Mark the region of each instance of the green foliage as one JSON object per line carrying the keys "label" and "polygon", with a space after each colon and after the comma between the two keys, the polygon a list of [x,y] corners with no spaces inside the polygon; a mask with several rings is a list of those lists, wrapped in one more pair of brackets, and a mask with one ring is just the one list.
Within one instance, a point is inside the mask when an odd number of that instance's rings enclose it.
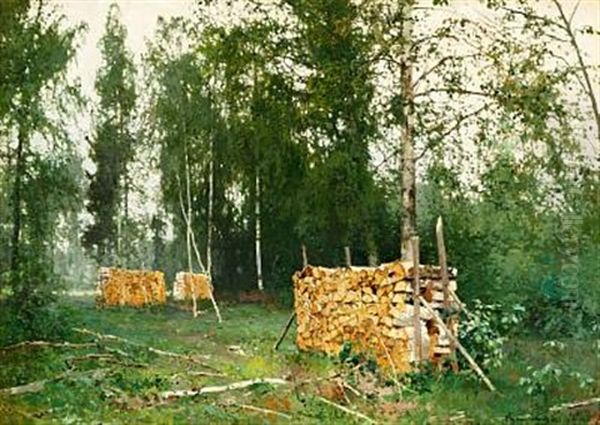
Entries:
{"label": "green foliage", "polygon": [[[498,304],[484,304],[476,298],[469,308],[471,314],[469,318],[461,321],[459,329],[459,338],[461,342],[477,363],[485,370],[501,367],[505,357],[504,345],[510,335],[514,335],[524,316],[525,310],[521,305],[515,305],[508,309],[504,309]],[[461,358],[463,368],[469,368],[468,364]]]}
{"label": "green foliage", "polygon": [[4,338],[32,338],[40,335],[48,337],[62,333],[61,319],[52,305],[59,283],[53,272],[53,245],[56,229],[62,215],[80,207],[80,188],[78,179],[81,174],[80,162],[66,133],[68,115],[83,104],[77,89],[67,78],[67,69],[75,54],[78,38],[85,27],[81,25],[68,26],[54,7],[40,1],[12,2],[2,3],[0,15],[1,38],[0,117],[0,133],[6,142],[2,147],[8,160],[0,162],[0,195],[8,208],[1,212],[3,224],[0,228],[2,251],[10,254],[0,257],[0,287],[4,289],[3,310],[11,313],[9,318],[4,317],[3,322],[10,331]]}
{"label": "green foliage", "polygon": [[95,87],[99,97],[95,134],[91,143],[91,158],[97,168],[91,178],[88,195],[89,201],[87,208],[95,220],[86,230],[84,236],[84,244],[101,265],[133,263],[133,254],[129,249],[131,242],[137,238],[134,232],[136,227],[128,212],[128,205],[131,188],[131,180],[128,169],[134,153],[134,137],[131,126],[136,103],[135,70],[131,55],[125,47],[126,29],[120,21],[118,5],[112,4],[106,18],[105,33],[100,42],[103,64],[97,74]]}

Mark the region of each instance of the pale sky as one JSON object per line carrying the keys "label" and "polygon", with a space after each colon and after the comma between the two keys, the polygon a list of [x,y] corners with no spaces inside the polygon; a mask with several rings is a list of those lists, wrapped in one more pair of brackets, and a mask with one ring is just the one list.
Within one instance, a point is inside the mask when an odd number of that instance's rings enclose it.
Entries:
{"label": "pale sky", "polygon": [[[110,4],[114,2],[118,4],[121,10],[122,20],[128,31],[128,46],[137,58],[144,51],[146,39],[152,38],[159,16],[166,18],[181,15],[191,16],[195,1],[189,0],[50,0],[60,6],[70,22],[86,22],[89,28],[78,55],[78,61],[76,73],[82,80],[84,90],[90,95],[93,90],[93,84],[96,70],[100,65],[101,59],[98,47],[98,42],[103,32],[107,12]],[[591,25],[596,28],[600,28],[600,0],[581,0],[578,10],[574,18],[575,26]],[[451,6],[447,8],[449,13],[459,13],[470,15],[479,13],[482,9],[481,0],[456,0],[451,2]],[[588,63],[592,65],[600,65],[600,46],[598,42],[598,37],[580,37],[580,42],[588,57]],[[570,11],[577,2],[576,0],[562,0],[565,9]],[[542,0],[542,4],[549,6],[551,0]]]}

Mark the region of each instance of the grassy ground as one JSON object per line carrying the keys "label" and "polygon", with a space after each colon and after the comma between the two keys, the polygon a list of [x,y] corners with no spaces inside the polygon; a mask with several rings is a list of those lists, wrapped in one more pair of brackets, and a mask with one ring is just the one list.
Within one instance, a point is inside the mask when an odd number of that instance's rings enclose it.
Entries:
{"label": "grassy ground", "polygon": [[[172,305],[158,309],[136,310],[128,309],[96,310],[90,298],[74,298],[69,301],[75,308],[76,326],[123,337],[144,345],[174,352],[201,355],[202,361],[227,376],[202,376],[206,372],[211,375],[215,370],[183,360],[154,355],[143,348],[107,340],[87,348],[24,348],[0,353],[0,389],[58,376],[68,370],[76,372],[61,379],[47,381],[42,391],[16,396],[0,396],[0,423],[203,423],[210,424],[303,423],[335,424],[365,422],[325,403],[319,397],[335,401],[383,423],[503,423],[517,421],[521,423],[588,423],[598,412],[597,407],[563,413],[547,413],[550,406],[600,395],[600,360],[596,346],[566,341],[563,350],[542,346],[541,341],[523,339],[514,342],[508,347],[505,365],[489,375],[500,390],[494,395],[479,383],[464,374],[452,375],[419,374],[407,379],[402,387],[368,374],[357,373],[347,378],[360,395],[348,390],[344,393],[334,381],[322,378],[349,369],[337,360],[314,354],[299,353],[293,343],[293,331],[277,353],[272,351],[272,346],[290,312],[254,305],[222,305],[224,323],[218,324],[209,306],[205,306],[205,313],[194,321],[190,313]],[[196,388],[262,377],[274,377],[306,383],[302,385],[275,386],[260,384],[249,388],[174,400],[163,400],[159,394],[165,390]],[[519,379],[532,373],[526,367],[542,368],[549,363],[557,365],[562,373],[545,375],[528,388],[518,385]],[[292,419],[252,410],[250,406],[269,409],[288,414]],[[77,342],[94,341],[92,336],[73,334],[69,341]],[[575,372],[595,379],[583,388]],[[89,353],[101,353],[107,358],[83,359]]]}

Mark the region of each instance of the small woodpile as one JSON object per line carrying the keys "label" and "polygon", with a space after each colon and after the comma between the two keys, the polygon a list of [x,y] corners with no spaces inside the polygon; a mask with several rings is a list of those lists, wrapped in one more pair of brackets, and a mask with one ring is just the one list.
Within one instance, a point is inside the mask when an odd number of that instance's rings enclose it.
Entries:
{"label": "small woodpile", "polygon": [[208,275],[200,273],[178,272],[173,287],[173,298],[180,301],[193,299],[192,298],[195,293],[196,299],[211,299],[211,288]]}
{"label": "small woodpile", "polygon": [[125,306],[141,307],[154,304],[164,304],[166,301],[166,287],[163,273],[159,271],[131,270],[104,267],[99,269],[97,285],[97,305],[101,307],[118,306]]}
{"label": "small woodpile", "polygon": [[[421,306],[416,314],[413,297],[414,266],[410,263],[397,261],[376,267],[357,267],[329,268],[308,266],[294,275],[295,309],[297,316],[297,344],[300,349],[321,351],[336,356],[344,343],[351,343],[354,351],[362,352],[375,358],[383,369],[390,367],[397,372],[410,371],[412,362],[428,358],[435,362],[451,353],[450,339],[428,311]],[[419,270],[420,294],[438,314],[444,311],[444,293],[440,267],[420,265]],[[449,291],[456,291],[455,275],[449,274]],[[455,335],[458,323],[454,322],[450,328]],[[453,301],[447,301],[446,306],[457,308]],[[421,331],[414,332],[418,322]],[[421,333],[420,344],[415,336]]]}

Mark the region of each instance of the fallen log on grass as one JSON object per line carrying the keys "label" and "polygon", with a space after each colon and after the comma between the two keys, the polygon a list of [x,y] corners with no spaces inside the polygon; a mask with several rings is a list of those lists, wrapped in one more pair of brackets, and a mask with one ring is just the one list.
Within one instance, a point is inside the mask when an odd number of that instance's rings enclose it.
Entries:
{"label": "fallen log on grass", "polygon": [[549,409],[550,412],[559,412],[565,410],[569,410],[581,408],[590,406],[596,404],[600,404],[600,397],[597,397],[586,400],[578,401],[574,402],[559,404],[561,405],[554,406]]}
{"label": "fallen log on grass", "polygon": [[94,347],[97,344],[93,343],[82,343],[60,342],[56,342],[44,341],[38,340],[40,341],[25,341],[4,347],[0,347],[0,353],[3,353],[16,350],[23,348],[69,348],[74,349]]}
{"label": "fallen log on grass", "polygon": [[167,399],[189,397],[212,393],[217,393],[240,389],[246,388],[258,384],[281,385],[287,385],[291,382],[278,378],[258,378],[260,379],[255,379],[240,381],[225,385],[215,386],[208,386],[197,389],[179,390],[175,390],[165,391],[160,393],[161,398]]}

